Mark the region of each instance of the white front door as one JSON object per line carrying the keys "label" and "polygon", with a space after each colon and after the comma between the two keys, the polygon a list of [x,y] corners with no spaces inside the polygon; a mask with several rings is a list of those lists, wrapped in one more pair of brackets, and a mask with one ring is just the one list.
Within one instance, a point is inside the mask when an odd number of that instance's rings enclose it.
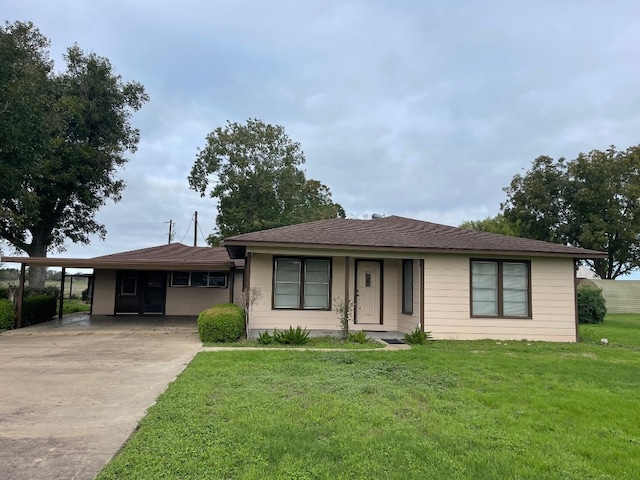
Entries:
{"label": "white front door", "polygon": [[381,287],[382,283],[381,266],[381,262],[375,261],[357,261],[356,288],[356,297],[355,322],[359,324],[382,324],[381,309]]}

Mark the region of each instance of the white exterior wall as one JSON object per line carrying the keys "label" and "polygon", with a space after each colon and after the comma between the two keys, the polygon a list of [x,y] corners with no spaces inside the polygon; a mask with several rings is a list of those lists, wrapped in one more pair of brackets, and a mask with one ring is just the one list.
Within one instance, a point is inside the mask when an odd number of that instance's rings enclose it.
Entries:
{"label": "white exterior wall", "polygon": [[425,330],[431,331],[435,339],[482,339],[487,338],[507,340],[536,340],[570,342],[576,342],[574,276],[573,260],[565,258],[531,258],[532,319],[470,318],[470,257],[462,255],[427,255],[425,262]]}
{"label": "white exterior wall", "polygon": [[97,315],[114,315],[115,299],[116,271],[114,270],[94,270],[94,287],[92,305],[92,314]]}
{"label": "white exterior wall", "polygon": [[229,288],[193,287],[172,287],[167,284],[166,294],[165,315],[196,315],[216,304],[225,303],[229,303]]}

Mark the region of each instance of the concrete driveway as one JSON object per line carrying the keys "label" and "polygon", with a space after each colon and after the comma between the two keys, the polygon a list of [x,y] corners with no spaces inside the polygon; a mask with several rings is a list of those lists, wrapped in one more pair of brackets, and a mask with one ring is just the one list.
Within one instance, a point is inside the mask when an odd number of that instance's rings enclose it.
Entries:
{"label": "concrete driveway", "polygon": [[78,314],[63,319],[0,334],[0,476],[3,480],[76,479],[93,479],[101,469],[116,453],[132,432],[148,408],[185,367],[200,349],[195,318],[136,316],[90,318],[86,315]]}

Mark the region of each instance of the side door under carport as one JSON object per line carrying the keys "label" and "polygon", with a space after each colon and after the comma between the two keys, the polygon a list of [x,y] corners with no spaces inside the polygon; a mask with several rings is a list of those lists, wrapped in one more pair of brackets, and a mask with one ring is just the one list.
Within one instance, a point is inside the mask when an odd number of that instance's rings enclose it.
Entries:
{"label": "side door under carport", "polygon": [[122,314],[130,313],[139,314],[152,313],[159,314],[164,314],[165,310],[166,286],[167,272],[159,271],[118,271],[116,277],[116,283],[115,314]]}

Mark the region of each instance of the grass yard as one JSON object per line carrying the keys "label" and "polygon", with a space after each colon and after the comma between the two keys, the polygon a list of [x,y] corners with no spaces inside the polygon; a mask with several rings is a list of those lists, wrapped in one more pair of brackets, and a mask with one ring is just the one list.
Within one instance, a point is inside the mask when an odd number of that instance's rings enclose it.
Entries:
{"label": "grass yard", "polygon": [[[97,479],[267,479],[506,479],[637,479],[640,466],[640,316],[611,315],[603,325],[582,327],[583,344],[555,344],[536,342],[460,342],[438,341],[408,351],[318,352],[284,350],[262,351],[202,352],[158,400],[119,455],[101,473]],[[609,338],[609,346],[598,345],[599,338]]]}
{"label": "grass yard", "polygon": [[65,315],[80,312],[86,312],[90,311],[91,307],[89,304],[81,300],[75,299],[69,300],[71,299],[66,299],[63,303],[63,315]]}

